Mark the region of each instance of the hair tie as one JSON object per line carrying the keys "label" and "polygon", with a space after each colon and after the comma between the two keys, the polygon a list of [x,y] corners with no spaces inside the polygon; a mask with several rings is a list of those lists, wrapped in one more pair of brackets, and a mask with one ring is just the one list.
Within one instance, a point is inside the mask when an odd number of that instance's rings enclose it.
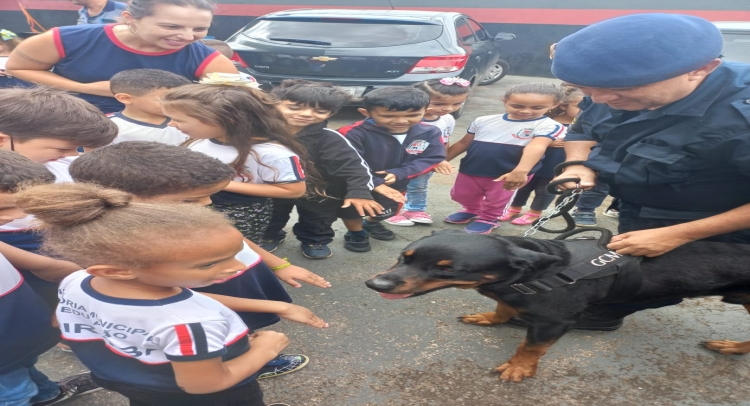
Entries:
{"label": "hair tie", "polygon": [[9,41],[17,37],[17,36],[18,35],[11,31],[4,29],[0,29],[0,39],[1,37],[3,41]]}
{"label": "hair tie", "polygon": [[205,77],[198,82],[201,84],[215,84],[240,87],[248,87],[258,89],[260,89],[260,85],[255,78],[249,75],[234,74],[228,73],[212,72],[205,75]]}
{"label": "hair tie", "polygon": [[444,85],[449,86],[456,85],[462,87],[469,87],[471,83],[467,80],[459,77],[450,77],[448,78],[442,78],[439,82]]}

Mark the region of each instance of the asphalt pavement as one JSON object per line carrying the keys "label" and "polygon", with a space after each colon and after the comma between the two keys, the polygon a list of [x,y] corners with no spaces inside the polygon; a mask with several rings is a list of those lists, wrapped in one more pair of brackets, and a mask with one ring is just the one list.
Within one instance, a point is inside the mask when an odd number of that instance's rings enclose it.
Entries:
{"label": "asphalt pavement", "polygon": [[[309,366],[295,373],[261,381],[267,403],[286,402],[293,406],[346,406],[613,405],[715,406],[750,405],[750,357],[718,355],[699,346],[702,340],[712,339],[749,340],[750,317],[742,307],[723,304],[716,298],[689,300],[677,306],[640,312],[627,318],[623,327],[615,332],[571,331],[549,350],[541,362],[536,376],[521,383],[501,382],[493,369],[510,358],[525,335],[525,329],[509,326],[482,327],[458,323],[456,316],[494,310],[494,302],[470,290],[447,289],[411,299],[385,300],[364,285],[366,279],[392,265],[403,247],[435,230],[462,228],[440,220],[460,207],[448,195],[455,176],[434,175],[430,183],[428,211],[436,221],[430,226],[390,227],[399,237],[392,241],[372,240],[373,250],[368,253],[354,253],[343,249],[343,224],[335,224],[336,240],[330,245],[334,256],[324,260],[308,260],[301,255],[298,242],[292,237],[282,244],[276,254],[327,278],[334,285],[327,290],[308,286],[288,289],[297,304],[309,307],[331,324],[323,331],[285,321],[269,328],[288,334],[292,341],[285,353],[304,353],[311,358]],[[519,83],[549,79],[509,76],[492,85],[475,89],[451,139],[458,140],[475,117],[504,112],[500,99],[507,88]],[[71,354],[54,349],[42,356],[37,367],[55,379],[85,370]],[[114,393],[102,391],[66,402],[67,406],[125,406],[128,401]],[[355,109],[347,109],[334,118],[333,129],[361,118]],[[522,235],[526,227],[504,224],[493,232],[502,235]],[[602,216],[597,209],[599,225],[615,230],[616,220]],[[553,238],[549,234],[537,233],[536,238]],[[562,226],[557,218],[550,224]]]}

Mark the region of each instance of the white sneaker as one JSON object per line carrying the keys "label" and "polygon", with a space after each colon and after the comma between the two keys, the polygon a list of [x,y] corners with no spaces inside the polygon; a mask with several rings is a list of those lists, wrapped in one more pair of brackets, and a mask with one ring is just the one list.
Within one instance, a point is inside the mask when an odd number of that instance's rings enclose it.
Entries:
{"label": "white sneaker", "polygon": [[402,211],[401,215],[414,223],[427,224],[432,224],[433,220],[430,215],[425,212],[409,211]]}
{"label": "white sneaker", "polygon": [[415,223],[408,218],[400,214],[391,217],[382,221],[390,225],[399,226],[413,226]]}
{"label": "white sneaker", "polygon": [[605,216],[613,218],[619,218],[619,211],[613,209],[609,209],[601,213]]}

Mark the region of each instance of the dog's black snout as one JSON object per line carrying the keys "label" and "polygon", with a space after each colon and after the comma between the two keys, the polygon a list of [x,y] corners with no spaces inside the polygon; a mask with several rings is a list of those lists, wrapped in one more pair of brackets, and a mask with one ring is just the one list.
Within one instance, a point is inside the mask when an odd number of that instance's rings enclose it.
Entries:
{"label": "dog's black snout", "polygon": [[382,276],[377,276],[370,279],[365,282],[366,286],[371,289],[381,292],[387,292],[392,290],[397,287],[399,283],[389,278],[386,278]]}

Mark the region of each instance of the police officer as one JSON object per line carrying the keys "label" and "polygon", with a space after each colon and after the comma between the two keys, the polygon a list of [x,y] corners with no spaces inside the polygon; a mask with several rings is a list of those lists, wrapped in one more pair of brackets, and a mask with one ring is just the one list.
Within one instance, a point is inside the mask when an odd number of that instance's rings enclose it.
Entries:
{"label": "police officer", "polygon": [[591,25],[563,39],[556,45],[552,68],[555,77],[579,87],[595,103],[584,110],[572,125],[566,138],[565,149],[568,161],[583,160],[586,164],[568,167],[560,178],[578,177],[583,188],[590,188],[597,182],[608,183],[611,196],[620,198],[619,233],[608,246],[619,254],[658,256],[690,241],[705,240],[741,243],[750,243],[750,65],[723,61],[719,58],[723,44],[722,35],[711,22],[692,16],[653,13],[619,17]]}

